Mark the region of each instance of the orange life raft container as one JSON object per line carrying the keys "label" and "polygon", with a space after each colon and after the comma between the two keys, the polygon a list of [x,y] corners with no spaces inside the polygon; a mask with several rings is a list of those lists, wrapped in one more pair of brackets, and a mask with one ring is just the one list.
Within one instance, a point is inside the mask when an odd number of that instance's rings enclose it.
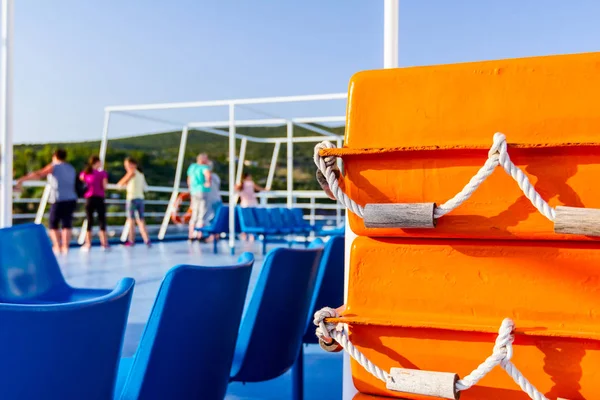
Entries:
{"label": "orange life raft container", "polygon": [[[597,236],[560,229],[537,210],[513,178],[498,167],[463,204],[435,221],[435,228],[366,227],[363,219],[350,211],[350,227],[359,237],[352,243],[347,307],[337,322],[347,323],[350,341],[374,364],[388,372],[392,368],[448,372],[464,376],[490,356],[502,319],[511,318],[515,324],[512,362],[547,399],[600,399],[600,244]],[[349,88],[345,148],[320,150],[321,156],[343,157],[345,174],[341,180],[346,194],[359,205],[390,203],[441,203],[459,193],[486,161],[494,133],[505,133],[511,159],[551,208],[562,206],[600,209],[600,53],[579,54],[361,72],[352,78]],[[463,400],[529,399],[502,368],[495,368],[473,387],[461,393]],[[427,399],[422,395],[393,391],[353,360],[352,372],[359,399],[382,395],[410,399]]]}

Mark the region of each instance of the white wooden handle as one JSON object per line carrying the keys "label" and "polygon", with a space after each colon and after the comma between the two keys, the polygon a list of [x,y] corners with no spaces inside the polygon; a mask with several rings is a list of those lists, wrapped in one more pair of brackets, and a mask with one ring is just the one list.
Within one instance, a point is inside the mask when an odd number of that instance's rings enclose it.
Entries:
{"label": "white wooden handle", "polygon": [[364,208],[364,214],[363,216],[365,227],[370,228],[435,228],[435,223],[434,214],[435,203],[399,203],[397,204],[367,204]]}
{"label": "white wooden handle", "polygon": [[398,368],[392,368],[389,375],[386,385],[387,389],[399,392],[452,400],[458,400],[460,396],[460,392],[456,389],[456,383],[459,379],[457,374],[452,373],[436,372]]}
{"label": "white wooden handle", "polygon": [[592,236],[600,236],[600,209],[584,208],[557,206],[555,212],[554,229],[555,233],[574,234]]}

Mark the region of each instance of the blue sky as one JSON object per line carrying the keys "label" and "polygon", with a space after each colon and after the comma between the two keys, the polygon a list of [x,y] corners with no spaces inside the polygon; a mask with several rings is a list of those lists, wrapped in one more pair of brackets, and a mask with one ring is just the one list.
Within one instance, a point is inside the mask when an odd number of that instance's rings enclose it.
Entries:
{"label": "blue sky", "polygon": [[[360,70],[381,68],[383,59],[383,0],[258,0],[248,1],[194,0],[161,1],[153,0],[111,0],[95,1],[73,0],[17,0],[15,7],[14,89],[15,143],[99,139],[102,130],[103,110],[105,105],[345,92],[351,75]],[[596,51],[600,49],[600,2],[592,0],[567,1],[549,0],[505,0],[500,2],[465,0],[400,0],[400,66],[423,65],[525,56]],[[306,115],[344,114],[344,103],[339,101],[297,108],[269,106],[263,108],[264,112],[285,116],[293,112]],[[115,136],[168,129],[172,127],[118,116],[110,123]],[[148,115],[180,121],[226,119],[226,110],[149,113]],[[261,117],[245,112],[240,117]]]}

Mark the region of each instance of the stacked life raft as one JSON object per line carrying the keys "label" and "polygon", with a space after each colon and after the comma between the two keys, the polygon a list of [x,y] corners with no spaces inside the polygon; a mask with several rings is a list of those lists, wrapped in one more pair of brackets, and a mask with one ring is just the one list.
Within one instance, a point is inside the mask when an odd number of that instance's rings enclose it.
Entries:
{"label": "stacked life raft", "polygon": [[[450,399],[600,399],[600,136],[600,53],[590,53],[363,72],[353,76],[349,89],[345,146],[339,150],[326,143],[316,147],[315,156],[319,180],[329,194],[348,206],[351,230],[358,236],[351,245],[348,297],[342,313],[327,308],[316,314],[317,332],[325,349],[345,349],[354,358],[352,372],[359,399],[383,396],[411,399],[445,398]],[[336,168],[337,158],[343,158],[344,176]]]}

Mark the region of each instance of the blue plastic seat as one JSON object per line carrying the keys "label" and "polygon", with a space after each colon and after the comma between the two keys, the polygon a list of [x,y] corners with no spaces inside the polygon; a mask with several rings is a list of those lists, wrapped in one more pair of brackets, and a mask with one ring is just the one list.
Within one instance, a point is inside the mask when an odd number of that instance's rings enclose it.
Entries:
{"label": "blue plastic seat", "polygon": [[318,230],[316,234],[319,236],[344,236],[345,234],[345,226],[343,225],[335,228],[331,228],[327,229],[323,227],[322,228]]}
{"label": "blue plastic seat", "polygon": [[282,211],[278,208],[269,208],[265,210],[269,213],[268,214],[269,220],[272,228],[276,229],[279,234],[286,235],[294,233],[293,225],[288,225],[284,220],[282,215]]}
{"label": "blue plastic seat", "polygon": [[104,296],[93,299],[62,304],[14,304],[0,303],[0,399],[21,400],[43,399],[48,400],[98,400],[111,399],[115,388],[116,375],[134,283],[133,279],[127,278],[120,281],[116,288]]}
{"label": "blue plastic seat", "polygon": [[200,231],[205,235],[216,235],[213,241],[213,251],[215,254],[218,253],[218,243],[220,234],[229,232],[229,206],[221,206],[217,211],[215,216],[209,225],[205,227],[198,229]]}
{"label": "blue plastic seat", "polygon": [[308,237],[312,230],[309,225],[307,230],[307,226],[298,222],[291,208],[284,208],[282,207],[277,209],[280,212],[282,220],[287,226],[291,227],[292,231],[295,235],[304,236],[304,245],[307,246],[309,245]]}
{"label": "blue plastic seat", "polygon": [[[321,259],[321,264],[319,268],[319,273],[312,303],[312,307],[307,324],[307,329],[303,339],[303,343],[314,344],[319,343],[315,333],[315,327],[312,322],[312,317],[316,311],[326,307],[338,307],[344,304],[344,282],[345,238],[342,236],[335,236],[330,238],[324,246],[323,255]],[[311,243],[311,247],[323,246],[323,240],[317,239]]]}
{"label": "blue plastic seat", "polygon": [[7,303],[32,304],[63,303],[83,300],[106,295],[112,291],[101,289],[87,289],[73,288],[66,283],[52,249],[51,243],[43,225],[25,224],[8,228],[0,229],[0,302]]}
{"label": "blue plastic seat", "polygon": [[300,227],[308,234],[316,230],[314,225],[312,225],[304,219],[304,215],[302,209],[298,208],[291,208],[290,211],[294,218],[296,225]]}
{"label": "blue plastic seat", "polygon": [[[258,382],[270,380],[283,374],[294,365],[300,353],[307,320],[311,306],[322,252],[322,248],[304,249],[296,249],[278,248],[268,252],[247,309],[243,316],[231,371],[231,381],[246,382]],[[294,397],[302,388],[294,387]],[[290,398],[284,395],[280,398]]]}
{"label": "blue plastic seat", "polygon": [[236,209],[241,231],[248,234],[262,235],[262,255],[266,254],[266,248],[268,239],[277,234],[277,230],[270,227],[270,223],[268,219],[268,215],[266,213],[266,209],[260,208],[249,208],[237,207]]}
{"label": "blue plastic seat", "polygon": [[180,400],[193,399],[223,399],[226,393],[238,331],[254,259],[252,253],[244,253],[235,266],[207,267],[183,265],[172,268],[164,278],[137,350],[133,357],[121,359],[118,383],[114,399],[131,400],[168,399]]}
{"label": "blue plastic seat", "polygon": [[270,217],[267,209],[262,207],[255,207],[250,209],[253,213],[256,223],[266,231],[270,235],[278,235],[279,233],[277,227],[273,226],[273,223]]}

